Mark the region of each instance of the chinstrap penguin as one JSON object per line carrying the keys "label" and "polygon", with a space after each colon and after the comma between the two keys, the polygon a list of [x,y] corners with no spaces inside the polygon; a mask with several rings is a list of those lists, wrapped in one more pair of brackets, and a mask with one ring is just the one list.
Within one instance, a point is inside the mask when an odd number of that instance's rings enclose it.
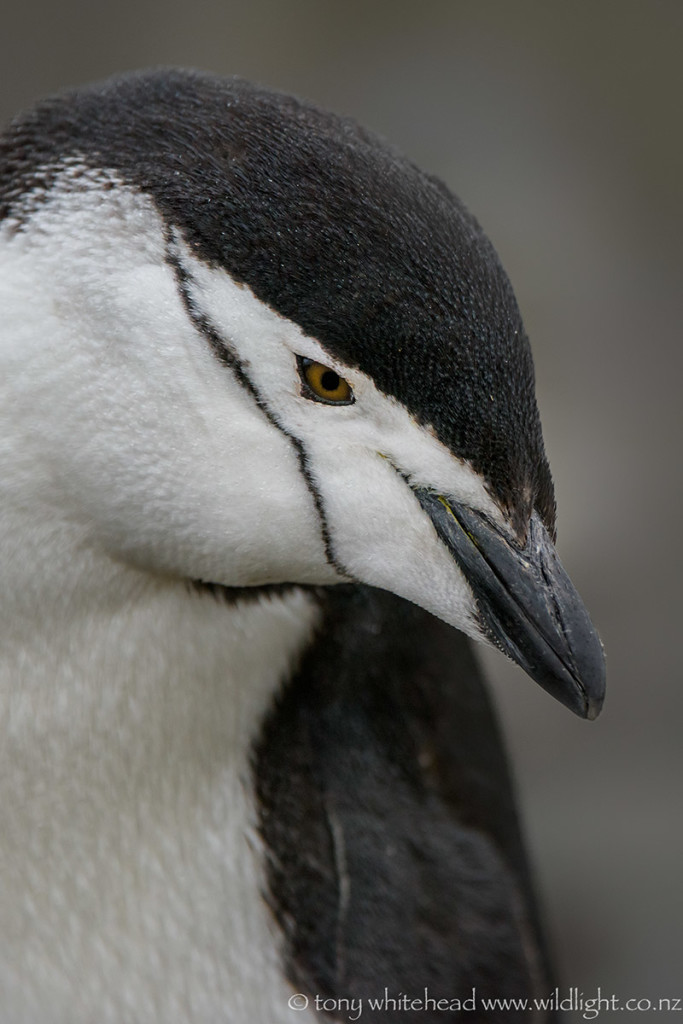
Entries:
{"label": "chinstrap penguin", "polygon": [[[480,226],[448,188],[356,123],[243,81],[184,71],[157,71],[121,77],[47,100],[12,123],[0,139],[1,645],[0,1021],[14,1024],[197,1023],[255,1024],[347,1019],[342,1000],[361,1000],[365,1024],[396,1019],[370,1002],[384,995],[545,997],[553,983],[501,744],[468,637],[497,645],[577,715],[595,718],[605,693],[601,643],[555,552],[555,502],[536,404],[530,349],[510,284]],[[459,1010],[401,1011],[401,1021],[515,1020],[514,1011]],[[519,1020],[550,1020],[542,1009]]]}

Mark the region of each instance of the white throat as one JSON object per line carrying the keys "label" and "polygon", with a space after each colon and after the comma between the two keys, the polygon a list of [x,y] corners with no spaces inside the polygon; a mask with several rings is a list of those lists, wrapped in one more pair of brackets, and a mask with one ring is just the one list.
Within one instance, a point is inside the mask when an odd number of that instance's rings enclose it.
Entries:
{"label": "white throat", "polygon": [[4,646],[0,670],[3,740],[0,750],[0,804],[3,808],[0,857],[2,863],[0,973],[2,1019],[14,1022],[155,1022],[163,1020],[255,1022],[292,1019],[286,1004],[292,991],[282,979],[275,929],[262,895],[264,884],[250,769],[250,750],[262,717],[314,628],[316,607],[301,590],[231,608],[215,597],[189,593],[181,584],[145,583],[124,569],[129,600],[105,600],[73,617],[68,631],[34,621],[35,643]]}

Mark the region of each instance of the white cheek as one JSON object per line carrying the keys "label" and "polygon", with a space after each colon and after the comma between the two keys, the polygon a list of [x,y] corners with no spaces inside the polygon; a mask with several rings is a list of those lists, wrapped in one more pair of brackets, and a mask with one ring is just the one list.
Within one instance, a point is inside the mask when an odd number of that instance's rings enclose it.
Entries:
{"label": "white cheek", "polygon": [[385,460],[369,455],[350,457],[342,450],[335,452],[318,448],[312,456],[315,477],[320,483],[336,555],[341,563],[355,578],[404,597],[474,636],[479,636],[474,616],[476,609],[470,588],[410,489]]}

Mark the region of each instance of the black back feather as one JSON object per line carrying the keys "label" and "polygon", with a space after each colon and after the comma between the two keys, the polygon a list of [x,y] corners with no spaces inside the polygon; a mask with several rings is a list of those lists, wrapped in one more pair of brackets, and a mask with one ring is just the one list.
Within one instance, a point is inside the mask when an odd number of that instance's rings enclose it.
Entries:
{"label": "black back feather", "polygon": [[[272,907],[286,937],[286,970],[295,989],[315,995],[363,1000],[363,1020],[371,1024],[399,1019],[422,1024],[461,1020],[499,1022],[529,1019],[529,1012],[483,1010],[484,996],[524,999],[549,996],[552,985],[499,732],[467,639],[430,615],[389,594],[356,585],[328,589],[324,618],[318,638],[266,721],[255,752],[255,769]],[[425,987],[433,999],[466,998],[476,988],[477,1012],[424,1009],[393,1014],[369,1004],[386,990],[424,998]]]}

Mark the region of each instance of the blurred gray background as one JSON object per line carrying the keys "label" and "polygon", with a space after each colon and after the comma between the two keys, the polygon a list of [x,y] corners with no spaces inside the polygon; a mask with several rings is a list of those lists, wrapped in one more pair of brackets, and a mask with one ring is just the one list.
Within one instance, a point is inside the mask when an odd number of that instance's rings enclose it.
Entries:
{"label": "blurred gray background", "polygon": [[683,1],[597,0],[576,3],[443,0],[372,2],[317,0],[120,0],[115,4],[86,0],[26,0],[3,11],[0,51],[2,122],[45,93],[127,69],[173,63],[244,76],[303,96],[361,121],[396,143],[424,168],[440,176],[467,202],[494,242],[512,279],[535,351],[539,402],[559,501],[559,551],[601,631],[608,655],[609,693],[603,716],[594,724],[576,720],[495,653],[485,655],[507,731],[529,838],[564,985],[621,997],[683,997],[683,796],[681,602],[681,369],[683,182]]}

